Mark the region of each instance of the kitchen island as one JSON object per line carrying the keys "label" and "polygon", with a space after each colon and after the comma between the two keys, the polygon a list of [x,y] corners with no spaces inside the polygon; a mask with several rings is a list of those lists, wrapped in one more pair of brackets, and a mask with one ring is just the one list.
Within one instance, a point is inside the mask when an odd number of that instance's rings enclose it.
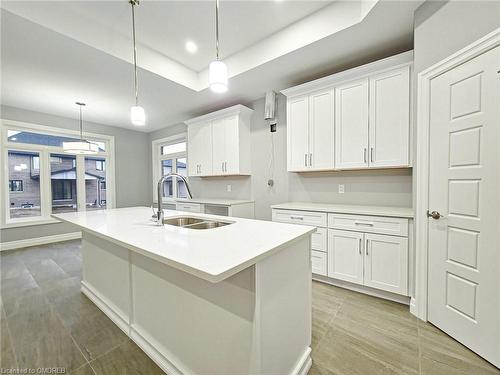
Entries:
{"label": "kitchen island", "polygon": [[168,374],[228,375],[259,374],[279,375],[306,374],[311,366],[311,288],[310,237],[316,228],[289,224],[171,211],[165,211],[165,221],[176,222],[175,218],[185,216],[224,222],[222,226],[208,229],[197,229],[172,225],[158,225],[151,220],[151,208],[136,207],[96,211],[67,213],[52,215],[57,219],[76,225],[82,232],[82,292],[105,313]]}

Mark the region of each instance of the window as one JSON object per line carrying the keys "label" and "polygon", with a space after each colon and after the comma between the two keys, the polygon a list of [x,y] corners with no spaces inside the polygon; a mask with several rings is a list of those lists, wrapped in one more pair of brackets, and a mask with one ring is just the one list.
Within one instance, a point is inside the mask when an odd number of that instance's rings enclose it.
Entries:
{"label": "window", "polygon": [[86,138],[90,139],[99,145],[98,154],[88,157],[63,153],[62,142],[77,139],[77,132],[68,130],[23,123],[0,120],[1,139],[0,140],[1,148],[5,153],[0,170],[0,179],[7,182],[1,199],[8,204],[2,206],[0,213],[2,227],[14,227],[52,221],[51,213],[56,213],[89,209],[102,209],[114,206],[114,183],[113,179],[114,163],[114,138],[110,136],[85,134]]}
{"label": "window", "polygon": [[95,163],[95,169],[99,171],[104,171],[105,169],[105,164],[104,160],[96,160]]}
{"label": "window", "polygon": [[39,171],[33,169],[31,161],[40,159],[38,152],[15,150],[9,150],[7,159],[8,167],[9,193],[9,204],[6,218],[13,220],[19,220],[41,216],[41,199],[40,176]]}
{"label": "window", "polygon": [[9,180],[9,191],[12,192],[22,192],[23,190],[23,181],[21,180]]}
{"label": "window", "polygon": [[70,180],[53,180],[52,183],[52,196],[54,201],[57,200],[72,200],[73,196],[72,190],[73,191],[72,181]]}
{"label": "window", "polygon": [[85,185],[86,207],[87,210],[94,210],[105,209],[107,200],[106,183],[106,162],[105,158],[85,157]]}
{"label": "window", "polygon": [[[187,177],[187,147],[185,133],[179,136],[153,141],[152,149],[153,151],[153,166],[154,170],[153,179],[153,185],[155,187],[160,177],[172,173],[176,173]],[[187,189],[184,182],[179,179],[168,179],[163,186],[163,198],[170,198],[177,197],[182,198],[187,197]],[[156,199],[156,190],[154,194]]]}
{"label": "window", "polygon": [[39,156],[33,156],[31,159],[32,162],[31,163],[33,169],[35,170],[39,170],[40,168],[40,163]]}

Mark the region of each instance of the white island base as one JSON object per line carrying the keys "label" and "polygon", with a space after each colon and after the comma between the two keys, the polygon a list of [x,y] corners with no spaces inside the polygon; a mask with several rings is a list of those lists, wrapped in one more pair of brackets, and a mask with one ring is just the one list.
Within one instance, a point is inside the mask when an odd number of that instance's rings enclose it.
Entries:
{"label": "white island base", "polygon": [[151,358],[168,374],[229,375],[259,374],[278,375],[307,374],[312,362],[310,357],[311,329],[311,291],[310,236],[304,236],[227,279],[214,283],[177,269],[110,241],[84,231],[82,245],[83,267],[82,292],[87,296],[107,315]]}

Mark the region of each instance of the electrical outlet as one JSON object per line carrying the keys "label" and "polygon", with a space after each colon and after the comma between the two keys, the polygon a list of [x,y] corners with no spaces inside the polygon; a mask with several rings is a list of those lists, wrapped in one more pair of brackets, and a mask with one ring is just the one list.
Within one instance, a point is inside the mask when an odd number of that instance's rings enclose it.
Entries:
{"label": "electrical outlet", "polygon": [[345,185],[343,184],[339,184],[338,187],[338,192],[339,194],[343,194],[345,191]]}
{"label": "electrical outlet", "polygon": [[232,187],[229,183],[227,186],[227,192],[231,192],[232,191]]}

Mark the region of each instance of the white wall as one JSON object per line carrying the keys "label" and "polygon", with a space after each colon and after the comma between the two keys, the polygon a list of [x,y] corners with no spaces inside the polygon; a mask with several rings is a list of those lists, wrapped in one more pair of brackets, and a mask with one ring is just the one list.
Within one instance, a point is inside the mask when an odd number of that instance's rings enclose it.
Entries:
{"label": "white wall", "polygon": [[[151,160],[149,135],[146,133],[92,123],[84,122],[84,130],[91,132],[115,136],[115,171],[116,193],[116,206],[121,207],[145,205],[151,205],[151,183],[150,168]],[[2,105],[0,118],[68,129],[76,129],[78,124],[76,120],[51,115]],[[66,233],[75,231],[69,224],[59,223],[16,228],[2,229],[0,232],[1,242],[7,242],[30,238]]]}

